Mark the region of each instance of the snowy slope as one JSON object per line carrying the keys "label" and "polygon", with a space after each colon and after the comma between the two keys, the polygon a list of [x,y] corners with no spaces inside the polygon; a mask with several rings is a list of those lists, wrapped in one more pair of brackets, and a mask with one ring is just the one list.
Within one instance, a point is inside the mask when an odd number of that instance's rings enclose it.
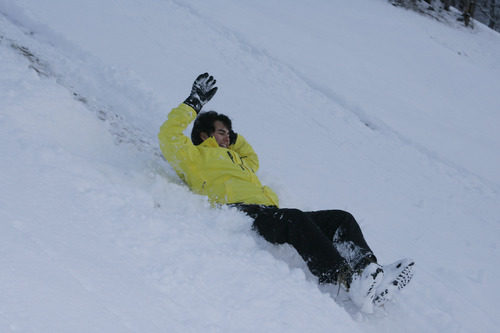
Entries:
{"label": "snowy slope", "polygon": [[[0,331],[47,332],[84,332],[327,331],[488,332],[497,329],[500,291],[496,285],[500,221],[496,213],[500,203],[499,109],[500,59],[500,36],[479,25],[474,31],[448,26],[391,6],[384,1],[317,1],[313,6],[299,1],[112,1],[0,0],[0,216],[1,222]],[[218,79],[219,91],[208,107],[231,115],[236,130],[245,134],[261,159],[260,179],[277,191],[283,206],[307,209],[338,208],[349,210],[357,217],[372,248],[383,263],[408,255],[417,260],[417,276],[396,301],[372,316],[362,316],[336,303],[326,289],[321,291],[292,248],[269,246],[250,230],[250,220],[232,209],[211,209],[204,198],[191,194],[159,154],[155,136],[168,111],[186,97],[195,76],[209,70]]]}

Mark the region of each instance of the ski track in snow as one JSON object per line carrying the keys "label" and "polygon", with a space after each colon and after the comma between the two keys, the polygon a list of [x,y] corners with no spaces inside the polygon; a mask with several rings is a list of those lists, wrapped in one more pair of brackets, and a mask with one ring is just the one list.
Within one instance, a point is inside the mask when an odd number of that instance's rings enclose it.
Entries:
{"label": "ski track in snow", "polygon": [[[79,50],[49,29],[32,22],[20,13],[15,13],[22,18],[22,22],[5,13],[0,11],[3,16],[18,28],[19,32],[10,31],[16,36],[12,39],[3,35],[0,40],[8,44],[21,55],[30,61],[30,68],[42,77],[55,79],[58,84],[65,88],[80,102],[101,120],[108,123],[110,132],[114,137],[117,144],[126,143],[134,145],[140,151],[149,151],[156,157],[163,158],[161,153],[156,144],[156,138],[147,138],[142,130],[136,127],[126,120],[119,114],[119,110],[124,104],[109,105],[97,92],[102,86],[106,89],[115,89],[119,95],[124,96],[119,89],[112,87],[118,80],[110,81],[105,78],[122,75],[111,69],[102,67],[96,60]],[[93,87],[92,70],[98,73],[102,73],[100,76],[101,82]],[[79,60],[78,73],[72,64],[72,57],[79,56],[84,61]],[[66,54],[54,49],[59,45],[66,49]],[[53,38],[55,45],[47,44],[44,40]],[[134,91],[131,98],[126,101],[131,102],[138,92]],[[147,100],[148,96],[142,95],[140,100]],[[40,29],[42,31],[34,31],[32,27]],[[137,89],[137,87],[128,87],[125,89]],[[23,22],[29,22],[28,26],[23,25]],[[79,74],[83,70],[84,75]],[[31,49],[33,46],[37,51]]]}

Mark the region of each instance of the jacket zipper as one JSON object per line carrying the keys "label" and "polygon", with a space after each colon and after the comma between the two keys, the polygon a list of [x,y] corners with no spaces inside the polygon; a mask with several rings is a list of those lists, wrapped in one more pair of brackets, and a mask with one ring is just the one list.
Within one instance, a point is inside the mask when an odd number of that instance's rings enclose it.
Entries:
{"label": "jacket zipper", "polygon": [[229,152],[231,151],[227,151],[227,155],[228,154],[230,158],[233,163],[239,165],[242,170],[245,171],[245,169],[241,164],[237,164],[234,159],[231,153]]}

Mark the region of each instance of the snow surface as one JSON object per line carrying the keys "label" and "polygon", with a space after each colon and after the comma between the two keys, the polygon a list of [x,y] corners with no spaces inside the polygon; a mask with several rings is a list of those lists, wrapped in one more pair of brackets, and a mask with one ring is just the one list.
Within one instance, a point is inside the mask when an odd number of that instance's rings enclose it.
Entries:
{"label": "snow surface", "polygon": [[[383,0],[252,1],[138,0],[0,0],[0,332],[455,332],[494,332],[500,325],[499,313],[500,159],[500,35],[477,23],[474,30],[442,23],[393,6]],[[190,193],[159,153],[156,135],[168,112],[187,96],[195,76],[207,70],[217,78],[219,91],[207,107],[231,115],[236,130],[244,134],[261,158],[260,179],[279,194],[282,206],[308,210],[334,208],[349,210],[357,217],[368,241],[382,264],[407,256],[417,261],[415,278],[394,302],[372,315],[360,315],[331,296],[336,291],[320,288],[292,247],[269,245],[252,231],[250,219],[231,208],[212,209],[205,198]]]}

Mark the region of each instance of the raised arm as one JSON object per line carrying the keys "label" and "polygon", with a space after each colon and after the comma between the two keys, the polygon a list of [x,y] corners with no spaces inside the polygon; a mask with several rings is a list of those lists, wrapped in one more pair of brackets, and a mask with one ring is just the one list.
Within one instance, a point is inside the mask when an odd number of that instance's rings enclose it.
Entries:
{"label": "raised arm", "polygon": [[161,150],[166,159],[172,166],[183,180],[185,180],[184,173],[191,163],[199,158],[199,152],[189,138],[182,133],[187,127],[196,117],[205,103],[213,97],[217,90],[215,86],[216,80],[206,72],[198,76],[194,82],[190,94],[186,100],[176,108],[169,113],[168,118],[161,127],[158,136]]}
{"label": "raised arm", "polygon": [[196,159],[199,152],[188,137],[183,134],[184,131],[187,127],[196,117],[195,109],[183,103],[176,108],[172,109],[168,116],[168,118],[161,127],[158,136],[161,150],[164,156],[176,171],[182,170],[182,162]]}

